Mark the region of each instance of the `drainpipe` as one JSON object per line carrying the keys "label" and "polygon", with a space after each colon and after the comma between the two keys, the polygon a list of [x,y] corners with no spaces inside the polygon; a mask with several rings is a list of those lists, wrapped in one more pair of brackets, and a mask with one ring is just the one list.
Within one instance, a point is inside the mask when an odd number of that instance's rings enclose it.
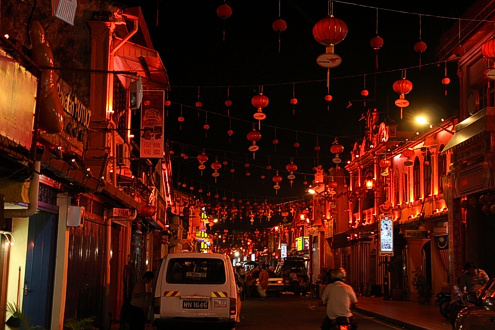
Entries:
{"label": "drainpipe", "polygon": [[4,218],[24,218],[32,216],[36,212],[38,207],[39,185],[40,165],[40,161],[34,161],[34,169],[29,190],[29,204],[27,209],[6,209],[4,212]]}
{"label": "drainpipe", "polygon": [[112,162],[113,166],[112,181],[113,186],[117,188],[117,148],[116,137],[117,131],[116,133],[117,128],[115,123],[112,119],[111,121],[110,119],[109,124],[111,126],[112,132],[112,146],[113,158]]}
{"label": "drainpipe", "polygon": [[110,328],[110,317],[109,313],[110,293],[111,266],[111,241],[112,233],[111,229],[112,221],[132,221],[136,219],[137,215],[137,211],[135,208],[132,215],[125,217],[105,217],[105,233],[106,237],[105,258],[105,282],[104,309],[104,315],[103,313],[104,321],[105,329]]}

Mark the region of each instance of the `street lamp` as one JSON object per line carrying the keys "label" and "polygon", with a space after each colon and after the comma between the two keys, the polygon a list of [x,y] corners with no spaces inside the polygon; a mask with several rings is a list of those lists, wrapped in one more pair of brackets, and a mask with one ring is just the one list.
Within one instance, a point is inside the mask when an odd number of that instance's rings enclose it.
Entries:
{"label": "street lamp", "polygon": [[[429,124],[430,128],[433,128],[434,126],[443,130],[453,135],[456,133],[442,126],[437,124],[433,124],[429,122],[428,122],[427,118],[422,116],[418,116],[417,118],[416,116],[416,122],[421,125]],[[443,119],[442,120],[443,122]]]}

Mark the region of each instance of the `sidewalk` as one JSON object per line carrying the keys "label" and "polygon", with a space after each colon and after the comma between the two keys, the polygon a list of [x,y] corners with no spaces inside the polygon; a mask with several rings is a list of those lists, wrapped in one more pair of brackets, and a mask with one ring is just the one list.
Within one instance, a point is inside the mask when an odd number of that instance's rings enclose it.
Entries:
{"label": "sidewalk", "polygon": [[374,317],[385,321],[408,329],[421,330],[425,329],[432,330],[452,330],[450,322],[441,315],[438,306],[432,304],[428,305],[423,305],[416,302],[403,301],[385,300],[381,297],[366,297],[362,296],[358,298],[358,303],[355,309],[358,313],[365,315]]}

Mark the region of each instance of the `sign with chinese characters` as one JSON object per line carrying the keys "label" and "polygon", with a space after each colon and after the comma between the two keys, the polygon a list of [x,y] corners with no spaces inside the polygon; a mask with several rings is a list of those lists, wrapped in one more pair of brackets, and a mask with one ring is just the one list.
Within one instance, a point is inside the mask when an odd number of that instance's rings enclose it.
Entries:
{"label": "sign with chinese characters", "polygon": [[382,215],[379,222],[380,240],[379,242],[380,246],[379,252],[379,256],[393,256],[394,253],[393,248],[393,221],[390,217],[386,215]]}
{"label": "sign with chinese characters", "polygon": [[162,158],[164,150],[164,137],[163,133],[164,129],[164,102],[165,92],[162,90],[144,90],[141,106],[140,156],[142,158]]}
{"label": "sign with chinese characters", "polygon": [[287,244],[285,243],[281,243],[281,258],[283,261],[286,257],[287,259]]}

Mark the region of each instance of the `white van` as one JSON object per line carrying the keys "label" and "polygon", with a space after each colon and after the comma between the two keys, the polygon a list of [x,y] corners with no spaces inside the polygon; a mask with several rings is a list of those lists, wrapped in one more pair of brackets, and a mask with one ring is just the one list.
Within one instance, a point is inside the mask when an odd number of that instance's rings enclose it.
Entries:
{"label": "white van", "polygon": [[154,293],[154,318],[153,325],[158,329],[164,328],[177,329],[182,326],[194,324],[201,325],[215,325],[215,328],[224,328],[233,329],[240,318],[241,301],[238,293],[231,259],[227,255],[208,253],[210,254],[185,252],[169,254],[163,260],[158,271]]}

